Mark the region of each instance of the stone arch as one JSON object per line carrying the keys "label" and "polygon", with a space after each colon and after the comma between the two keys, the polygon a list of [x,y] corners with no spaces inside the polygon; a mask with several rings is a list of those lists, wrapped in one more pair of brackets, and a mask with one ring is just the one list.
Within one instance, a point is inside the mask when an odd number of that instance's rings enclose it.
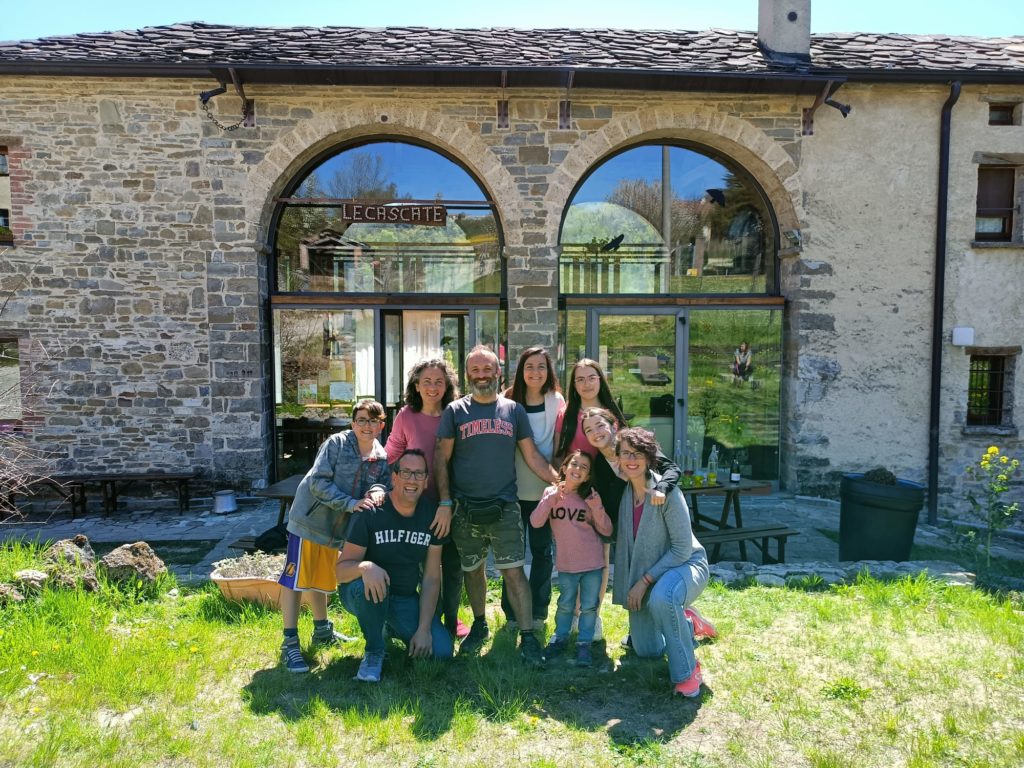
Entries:
{"label": "stone arch", "polygon": [[522,231],[516,186],[512,178],[488,146],[464,125],[434,111],[413,105],[401,105],[368,102],[320,114],[303,122],[275,142],[251,175],[246,204],[250,233],[254,243],[266,243],[267,230],[275,205],[274,200],[307,162],[332,147],[360,139],[376,137],[408,138],[442,151],[459,162],[482,185],[485,194],[494,202],[505,245],[519,245]]}
{"label": "stone arch", "polygon": [[[678,107],[674,108],[659,107],[626,114],[611,121],[572,149],[554,174],[545,202],[548,210],[564,211],[575,188],[586,173],[608,156],[621,149],[658,139],[668,141],[689,140],[719,151],[744,168],[760,185],[775,213],[781,230],[800,228],[802,194],[796,165],[786,151],[762,131],[744,120],[707,108]],[[561,217],[553,217],[548,234],[551,242],[558,242]]]}

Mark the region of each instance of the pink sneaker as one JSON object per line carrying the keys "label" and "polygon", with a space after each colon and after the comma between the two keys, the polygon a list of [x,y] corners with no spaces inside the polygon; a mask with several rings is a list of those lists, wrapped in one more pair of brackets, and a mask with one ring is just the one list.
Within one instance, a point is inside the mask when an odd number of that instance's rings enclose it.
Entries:
{"label": "pink sneaker", "polygon": [[695,640],[713,639],[717,637],[718,633],[713,624],[706,620],[693,608],[685,608],[684,612],[686,616],[692,622]]}
{"label": "pink sneaker", "polygon": [[471,629],[460,620],[457,620],[456,625],[456,633],[455,631],[456,638],[464,638],[469,635]]}
{"label": "pink sneaker", "polygon": [[673,693],[677,695],[681,695],[688,698],[694,698],[699,696],[702,683],[702,675],[700,665],[698,661],[691,676],[685,680],[675,684]]}

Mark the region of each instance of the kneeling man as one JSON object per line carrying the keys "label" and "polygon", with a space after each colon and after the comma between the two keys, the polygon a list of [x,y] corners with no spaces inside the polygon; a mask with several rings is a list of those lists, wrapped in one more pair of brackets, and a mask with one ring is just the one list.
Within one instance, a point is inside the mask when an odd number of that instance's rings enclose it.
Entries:
{"label": "kneeling man", "polygon": [[431,534],[430,527],[435,515],[435,507],[421,498],[427,482],[427,463],[422,451],[411,449],[405,451],[391,467],[392,488],[382,505],[353,516],[337,566],[340,599],[344,607],[356,617],[365,638],[365,654],[356,676],[357,680],[376,682],[380,681],[385,652],[385,631],[407,643],[410,657],[450,658],[453,654],[453,641],[436,612],[441,580],[441,550],[446,541]]}

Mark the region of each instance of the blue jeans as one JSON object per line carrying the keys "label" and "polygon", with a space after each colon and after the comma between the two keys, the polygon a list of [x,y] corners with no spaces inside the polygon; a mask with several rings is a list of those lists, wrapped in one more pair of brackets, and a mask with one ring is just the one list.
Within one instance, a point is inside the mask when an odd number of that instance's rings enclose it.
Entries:
{"label": "blue jeans", "polygon": [[580,611],[577,642],[581,644],[590,644],[594,637],[597,615],[597,608],[603,569],[598,569],[576,573],[559,572],[560,595],[557,604],[555,620],[555,635],[562,640],[566,640],[570,632],[578,593],[580,600]]}
{"label": "blue jeans", "polygon": [[706,560],[696,563],[688,563],[665,572],[649,591],[648,598],[640,611],[629,611],[630,633],[633,647],[638,656],[648,658],[659,658],[667,653],[670,677],[674,684],[690,678],[696,666],[694,651],[696,644],[693,637],[693,626],[684,614],[684,609],[693,603],[706,586],[709,576]]}
{"label": "blue jeans", "polygon": [[[344,608],[355,616],[365,639],[365,652],[385,652],[385,630],[408,644],[419,625],[419,596],[402,596],[389,594],[381,603],[374,603],[366,598],[362,578],[339,586],[339,596]],[[433,658],[447,659],[453,657],[453,643],[452,638],[435,612],[431,626]]]}

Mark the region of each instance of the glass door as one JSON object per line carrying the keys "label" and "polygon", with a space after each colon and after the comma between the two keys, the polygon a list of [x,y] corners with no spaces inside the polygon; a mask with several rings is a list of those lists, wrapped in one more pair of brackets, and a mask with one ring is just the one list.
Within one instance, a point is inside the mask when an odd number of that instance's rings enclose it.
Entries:
{"label": "glass door", "polygon": [[688,312],[688,439],[700,446],[702,460],[705,464],[713,445],[718,445],[722,463],[727,467],[734,457],[739,460],[743,477],[759,480],[777,480],[779,475],[780,408],[782,349],[782,311],[760,309],[742,310],[708,309]]}
{"label": "glass door", "polygon": [[645,426],[654,433],[663,451],[668,455],[673,455],[677,438],[677,425],[682,417],[683,399],[685,393],[684,328],[681,314],[673,309],[665,312],[640,314],[613,310],[593,310],[593,338],[589,340],[590,356],[599,362],[607,375],[610,388],[631,426]]}
{"label": "glass door", "polygon": [[680,462],[686,448],[698,456],[699,466],[704,467],[713,446],[718,445],[722,463],[738,458],[744,478],[777,481],[779,474],[780,406],[782,350],[782,310],[773,309],[699,309],[653,308],[643,313],[623,309],[568,310],[565,329],[564,369],[566,376],[574,361],[585,355],[598,361],[606,372],[612,393],[631,425],[651,429],[664,453]]}

